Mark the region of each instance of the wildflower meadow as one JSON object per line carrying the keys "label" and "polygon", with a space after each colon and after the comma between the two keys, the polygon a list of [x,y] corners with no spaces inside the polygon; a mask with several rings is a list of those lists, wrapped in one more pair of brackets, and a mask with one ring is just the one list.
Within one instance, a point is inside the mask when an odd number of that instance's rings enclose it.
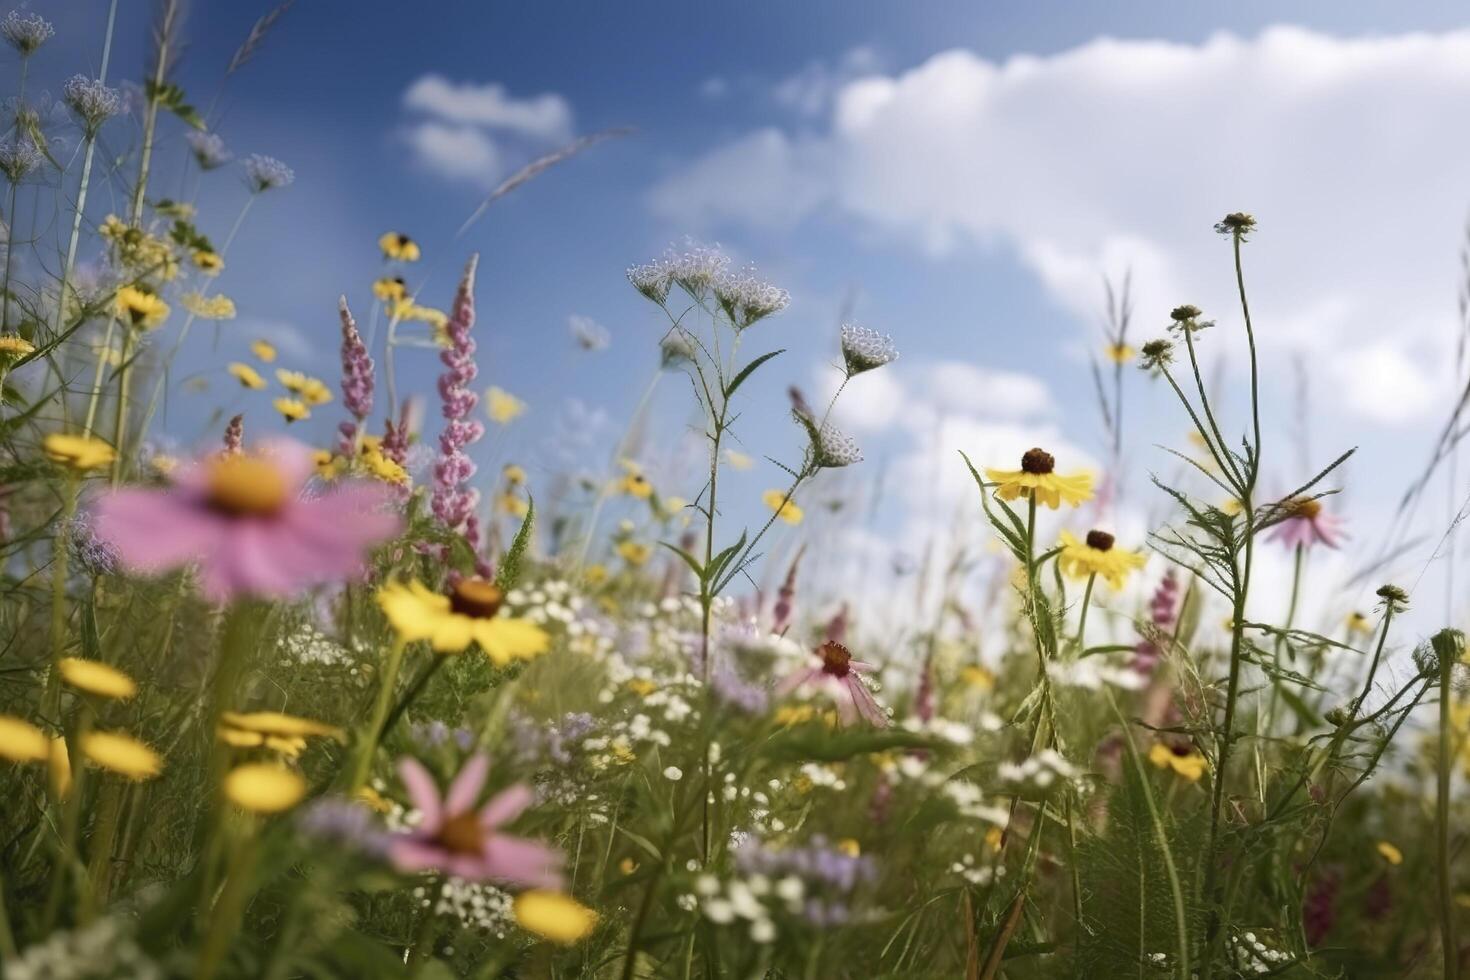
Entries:
{"label": "wildflower meadow", "polygon": [[[1338,503],[1374,450],[1317,439],[1314,461],[1278,432],[1279,403],[1263,395],[1277,321],[1252,288],[1294,273],[1252,259],[1278,229],[1265,207],[1181,221],[1178,234],[1233,302],[1220,308],[1144,306],[1117,280],[1078,374],[1092,409],[1067,440],[1002,455],[956,441],[933,464],[966,487],[952,524],[904,546],[930,557],[917,574],[889,577],[877,552],[836,552],[835,538],[883,507],[849,407],[868,405],[924,334],[919,322],[813,321],[833,383],[819,391],[787,353],[795,293],[691,230],[662,252],[614,241],[623,265],[602,270],[639,312],[616,330],[579,315],[558,340],[589,359],[615,345],[639,349],[649,393],[594,444],[589,463],[561,467],[506,435],[544,405],[491,350],[498,299],[488,271],[513,259],[466,234],[418,237],[409,225],[336,246],[362,259],[357,278],[339,282],[284,263],[269,276],[310,282],[310,352],[329,352],[332,372],[245,322],[262,282],[232,274],[233,249],[330,181],[234,140],[227,115],[179,80],[189,25],[183,3],[91,3],[103,48],[71,72],[44,4],[6,14],[0,200],[6,235],[0,325],[0,965],[5,980],[80,978],[1027,978],[1470,977],[1470,710],[1464,634],[1415,586],[1427,555],[1442,556],[1462,513],[1380,555],[1369,545],[1397,513],[1352,521]],[[596,167],[636,132],[616,127],[563,141],[488,188],[465,226],[483,228],[524,193]],[[299,12],[266,9],[217,75],[240,88]],[[1425,474],[1405,474],[1405,500],[1456,493],[1462,398]],[[1123,410],[1146,391],[1178,440],[1154,447]],[[1357,577],[1329,587],[1352,606],[1305,602],[1346,555]],[[145,75],[118,76],[115,48],[143,43]],[[753,435],[746,414],[773,404],[789,421]],[[419,275],[447,257],[453,278]],[[1258,615],[1266,591],[1284,615]]]}

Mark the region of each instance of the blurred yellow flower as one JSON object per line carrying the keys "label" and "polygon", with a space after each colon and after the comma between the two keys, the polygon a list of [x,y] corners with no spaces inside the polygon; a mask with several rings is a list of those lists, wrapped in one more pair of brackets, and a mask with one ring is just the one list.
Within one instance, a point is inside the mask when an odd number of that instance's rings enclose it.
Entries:
{"label": "blurred yellow flower", "polygon": [[116,455],[112,445],[92,437],[55,433],[45,437],[43,441],[43,452],[50,461],[79,472],[110,465],[114,460]]}
{"label": "blurred yellow flower", "polygon": [[310,412],[306,405],[300,400],[281,396],[273,401],[273,406],[285,419],[289,423],[306,419],[310,417]]}
{"label": "blurred yellow flower", "polygon": [[231,362],[227,369],[228,373],[237,380],[246,388],[256,390],[267,388],[267,382],[253,367],[242,362]]}
{"label": "blurred yellow flower", "polygon": [[604,565],[595,563],[587,566],[584,570],[583,574],[589,584],[595,586],[602,584],[608,579],[608,570]]}
{"label": "blurred yellow flower", "polygon": [[754,460],[750,456],[732,449],[727,449],[725,453],[726,460],[731,467],[737,470],[749,470],[754,464]]}
{"label": "blurred yellow flower", "polygon": [[223,779],[223,789],[226,797],[237,806],[247,811],[259,814],[276,814],[292,808],[305,796],[307,785],[303,777],[290,769],[271,763],[247,763],[234,768]]}
{"label": "blurred yellow flower", "polygon": [[163,476],[169,476],[178,468],[179,460],[175,457],[164,454],[155,454],[149,459],[149,464],[155,472]]}
{"label": "blurred yellow flower", "polygon": [[258,339],[253,341],[250,347],[252,353],[261,361],[267,363],[271,363],[275,361],[277,356],[277,350],[271,343],[263,339]]}
{"label": "blurred yellow flower", "polygon": [[385,303],[395,304],[404,299],[407,294],[406,282],[401,276],[381,277],[374,281],[372,288],[374,297]]}
{"label": "blurred yellow flower", "polygon": [[302,372],[290,370],[283,368],[278,368],[275,373],[278,382],[289,391],[298,393],[304,388],[308,381],[308,376]]}
{"label": "blurred yellow flower", "polygon": [[379,590],[377,600],[399,640],[406,643],[427,640],[437,653],[461,653],[475,643],[498,666],[514,660],[530,660],[545,652],[549,644],[548,636],[539,626],[527,620],[501,615],[504,598],[502,591],[492,583],[478,578],[466,578],[452,585],[447,596],[436,593],[415,580],[389,583]]}
{"label": "blurred yellow flower", "polygon": [[195,266],[208,276],[217,276],[224,267],[224,262],[221,256],[212,251],[200,249],[193,252],[192,259]]}
{"label": "blurred yellow flower", "polygon": [[381,236],[378,241],[379,246],[385,258],[389,260],[407,262],[414,262],[419,260],[421,256],[419,245],[406,235],[398,232],[388,232]]}
{"label": "blurred yellow flower", "polygon": [[639,499],[647,499],[653,495],[654,488],[642,474],[637,472],[632,472],[625,475],[616,482],[615,487],[617,492]]}
{"label": "blurred yellow flower", "polygon": [[1381,841],[1376,844],[1376,850],[1390,865],[1397,866],[1402,864],[1403,860],[1403,855],[1399,848],[1390,842],[1386,841]]}
{"label": "blurred yellow flower", "polygon": [[396,319],[405,321],[422,322],[437,330],[441,330],[447,325],[448,317],[444,312],[434,308],[422,306],[405,299],[396,302],[392,308],[392,316]]}
{"label": "blurred yellow flower", "polygon": [[1371,635],[1374,631],[1374,626],[1368,618],[1360,612],[1352,611],[1346,618],[1346,627],[1350,633],[1365,635]]}
{"label": "blurred yellow flower", "polygon": [[299,393],[304,401],[311,406],[317,406],[329,403],[333,400],[333,395],[328,385],[319,379],[313,378],[307,378],[301,388]]}
{"label": "blurred yellow flower", "polygon": [[1062,549],[1058,561],[1064,573],[1077,578],[1087,578],[1093,575],[1101,576],[1114,589],[1122,588],[1128,575],[1145,564],[1147,555],[1116,547],[1113,535],[1099,530],[1090,531],[1082,542],[1065,529],[1060,534]]}
{"label": "blurred yellow flower", "polygon": [[518,486],[522,485],[526,482],[527,476],[525,470],[520,466],[516,464],[507,464],[503,469],[502,473],[503,477],[507,484],[514,486]]}
{"label": "blurred yellow flower", "polygon": [[652,554],[649,545],[629,540],[617,544],[616,551],[629,565],[640,566],[646,563]]}
{"label": "blurred yellow flower", "polygon": [[1148,758],[1150,762],[1160,769],[1171,769],[1178,775],[1191,782],[1198,782],[1207,770],[1207,762],[1199,751],[1192,749],[1175,748],[1161,742],[1157,742],[1151,747]]}
{"label": "blurred yellow flower", "polygon": [[83,755],[98,766],[137,781],[149,779],[158,775],[162,769],[162,759],[154,750],[144,743],[128,735],[118,732],[95,731],[82,734],[80,745]]}
{"label": "blurred yellow flower", "polygon": [[777,517],[786,523],[792,525],[797,525],[801,523],[805,513],[794,501],[787,498],[786,492],[776,489],[770,489],[764,492],[762,499],[766,506],[776,512]]}
{"label": "blurred yellow flower", "polygon": [[505,425],[522,415],[526,409],[525,403],[511,394],[496,386],[491,386],[486,392],[486,410],[490,419],[497,424]]}
{"label": "blurred yellow flower", "polygon": [[190,292],[181,297],[181,303],[187,311],[202,319],[219,321],[234,319],[238,313],[233,300],[226,296],[219,294],[207,297],[197,292]]}
{"label": "blurred yellow flower", "polygon": [[1124,365],[1132,361],[1136,354],[1135,349],[1124,343],[1109,343],[1104,350],[1108,360],[1115,364]]}
{"label": "blurred yellow flower", "polygon": [[499,512],[520,518],[524,518],[529,511],[529,502],[513,493],[506,492],[496,496],[496,507]]}
{"label": "blurred yellow flower", "polygon": [[986,692],[993,690],[996,682],[995,676],[990,670],[978,665],[966,665],[960,672],[961,679],[968,686]]}
{"label": "blurred yellow flower", "polygon": [[21,763],[47,761],[51,751],[49,738],[40,728],[20,718],[8,715],[0,715],[0,757],[9,761]]}
{"label": "blurred yellow flower", "polygon": [[1093,493],[1091,473],[1081,472],[1066,477],[1054,473],[1055,460],[1052,455],[1038,448],[1034,448],[1023,454],[1020,469],[1011,471],[986,468],[985,478],[997,484],[1000,500],[1011,501],[1019,497],[1034,498],[1035,502],[1055,510],[1064,502],[1076,506],[1092,498]]}
{"label": "blurred yellow flower", "polygon": [[330,450],[314,450],[313,455],[313,461],[317,476],[328,481],[334,480],[344,472],[346,467],[346,460],[336,456]]}
{"label": "blurred yellow flower", "polygon": [[169,315],[170,309],[156,294],[131,286],[123,286],[117,292],[114,303],[117,315],[124,323],[135,329],[145,331],[154,329],[161,325]]}
{"label": "blurred yellow flower", "polygon": [[92,660],[73,657],[66,657],[59,661],[58,667],[62,680],[71,687],[102,697],[127,700],[137,693],[137,683],[125,673],[107,664]]}
{"label": "blurred yellow flower", "polygon": [[513,911],[516,922],[523,929],[550,941],[565,945],[574,944],[589,935],[597,925],[598,914],[569,896],[549,890],[530,890],[517,895],[513,903]]}
{"label": "blurred yellow flower", "polygon": [[401,486],[409,483],[410,478],[406,469],[395,461],[376,450],[370,450],[365,447],[360,456],[367,472],[373,477],[384,482]]}
{"label": "blurred yellow flower", "polygon": [[33,344],[17,334],[0,334],[0,362],[21,358],[33,353],[35,349]]}
{"label": "blurred yellow flower", "polygon": [[341,728],[315,720],[274,711],[235,712],[225,710],[220,717],[221,725],[244,731],[287,737],[327,737],[342,741],[346,736]]}

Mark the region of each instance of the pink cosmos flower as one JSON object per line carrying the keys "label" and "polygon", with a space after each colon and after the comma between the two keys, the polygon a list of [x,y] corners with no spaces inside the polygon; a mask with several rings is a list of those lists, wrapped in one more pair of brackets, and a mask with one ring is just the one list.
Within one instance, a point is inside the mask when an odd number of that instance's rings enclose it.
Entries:
{"label": "pink cosmos flower", "polygon": [[387,507],[393,499],[391,487],[376,484],[348,483],[315,497],[304,497],[300,490],[314,471],[311,450],[289,439],[266,443],[260,452],[207,456],[180,470],[169,488],[127,488],[106,493],[94,507],[96,536],[114,549],[124,565],[137,572],[155,573],[197,562],[204,593],[213,601],[227,601],[241,594],[290,599],[310,585],[343,580],[360,573],[365,550],[399,532],[402,520]]}
{"label": "pink cosmos flower", "polygon": [[886,727],[889,720],[859,675],[876,669],[870,663],[854,660],[846,647],[836,641],[828,640],[813,652],[818,662],[799,669],[780,682],[776,689],[777,697],[783,697],[803,687],[826,693],[836,704],[840,718],[844,724],[852,724],[860,718],[876,727]]}
{"label": "pink cosmos flower", "polygon": [[1279,541],[1291,549],[1306,548],[1318,542],[1330,548],[1337,548],[1345,536],[1342,518],[1325,510],[1319,500],[1308,498],[1292,498],[1281,505],[1289,515],[1276,525],[1269,536],[1272,540]]}
{"label": "pink cosmos flower", "polygon": [[488,775],[489,759],[478,753],[466,762],[442,798],[431,774],[414,758],[402,758],[397,771],[422,819],[413,831],[397,836],[389,848],[389,859],[402,872],[437,870],[468,880],[493,880],[534,888],[561,888],[563,854],[532,840],[499,833],[500,828],[514,820],[534,801],[533,791],[524,784],[516,784],[491,797],[480,809],[475,806]]}

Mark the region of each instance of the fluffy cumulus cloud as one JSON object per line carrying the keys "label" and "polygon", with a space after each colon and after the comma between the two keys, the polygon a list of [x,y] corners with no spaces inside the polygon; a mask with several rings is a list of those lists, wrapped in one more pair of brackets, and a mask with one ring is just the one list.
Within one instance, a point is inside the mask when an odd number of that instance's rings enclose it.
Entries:
{"label": "fluffy cumulus cloud", "polygon": [[1456,123],[1470,95],[1470,32],[1347,39],[1279,26],[1248,40],[1222,33],[1200,44],[1102,38],[1054,55],[993,62],[961,49],[941,53],[906,71],[848,78],[826,98],[798,98],[799,80],[788,83],[794,104],[827,106],[819,124],[763,128],[716,147],[652,189],[650,205],[664,217],[712,226],[740,223],[782,230],[822,213],[857,219],[870,229],[940,255],[978,241],[1010,247],[1060,303],[1091,321],[1100,304],[1099,275],[1132,270],[1141,322],[1153,324],[1176,302],[1193,302],[1224,321],[1236,313],[1228,246],[1209,230],[1228,210],[1252,210],[1262,225],[1246,251],[1254,305],[1266,354],[1306,354],[1346,411],[1388,426],[1421,420],[1445,402],[1455,321],[1456,258],[1470,192],[1463,162],[1470,154],[1470,130]]}
{"label": "fluffy cumulus cloud", "polygon": [[454,82],[438,74],[428,74],[411,83],[401,99],[408,117],[398,132],[410,149],[417,164],[430,173],[491,187],[529,154],[571,140],[575,121],[570,104],[558,93],[546,93],[522,98],[511,95],[505,87],[496,83]]}

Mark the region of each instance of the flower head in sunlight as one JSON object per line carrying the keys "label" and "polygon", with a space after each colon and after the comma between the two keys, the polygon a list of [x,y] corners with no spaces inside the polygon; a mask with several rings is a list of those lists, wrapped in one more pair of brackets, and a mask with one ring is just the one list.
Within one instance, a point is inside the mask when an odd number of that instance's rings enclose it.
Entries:
{"label": "flower head in sunlight", "polygon": [[342,581],[360,572],[366,550],[398,533],[402,521],[390,508],[394,498],[390,489],[372,483],[351,483],[307,499],[300,491],[314,470],[310,449],[288,439],[268,443],[258,452],[205,457],[179,471],[170,487],[159,489],[130,488],[111,491],[96,504],[95,523],[98,538],[113,547],[126,568],[150,574],[197,563],[203,592],[210,600],[225,601],[246,594],[275,598],[297,598],[303,590],[318,583]]}
{"label": "flower head in sunlight", "polygon": [[1141,350],[1140,367],[1147,371],[1158,372],[1164,370],[1173,361],[1173,345],[1168,339],[1155,339],[1145,343]]}
{"label": "flower head in sunlight", "polygon": [[898,357],[898,352],[890,336],[853,324],[843,324],[840,339],[847,378],[884,366]]}
{"label": "flower head in sunlight", "polygon": [[347,461],[328,450],[314,450],[312,455],[315,474],[323,480],[330,482],[342,475],[347,470]]}
{"label": "flower head in sunlight", "polygon": [[359,457],[366,473],[375,479],[397,486],[407,486],[410,482],[410,475],[404,467],[378,450],[365,448]]}
{"label": "flower head in sunlight", "polygon": [[295,178],[294,171],[276,158],[260,154],[253,154],[244,161],[245,178],[247,185],[253,193],[261,193],[268,190],[283,188],[291,184]]}
{"label": "flower head in sunlight", "polygon": [[502,833],[502,828],[520,816],[535,801],[535,793],[528,785],[516,783],[492,796],[482,807],[477,804],[490,772],[488,756],[479,753],[469,758],[442,797],[431,774],[416,759],[404,758],[398,763],[399,776],[421,818],[413,830],[395,836],[389,850],[390,861],[403,873],[436,870],[471,881],[493,880],[533,888],[560,888],[563,854],[538,842]]}
{"label": "flower head in sunlight", "polygon": [[232,299],[221,294],[217,294],[207,297],[196,291],[182,295],[180,302],[187,311],[201,319],[216,321],[230,320],[236,318],[237,310]]}
{"label": "flower head in sunlight", "polygon": [[242,362],[233,362],[228,365],[227,371],[233,377],[244,387],[253,390],[264,390],[267,386],[267,382],[253,367]]}
{"label": "flower head in sunlight", "polygon": [[19,335],[11,333],[0,333],[0,363],[6,363],[32,354],[36,349],[32,343]]}
{"label": "flower head in sunlight", "polygon": [[754,464],[754,460],[748,455],[732,449],[725,450],[725,461],[734,469],[740,471],[745,471],[751,469]]}
{"label": "flower head in sunlight", "polygon": [[283,418],[287,423],[291,423],[308,419],[311,413],[307,405],[301,399],[289,397],[280,397],[273,400],[272,404],[274,408]]}
{"label": "flower head in sunlight", "polygon": [[714,295],[721,308],[737,331],[744,330],[758,321],[785,309],[791,299],[787,291],[759,278],[752,267],[738,273],[723,272],[716,276],[711,284]]}
{"label": "flower head in sunlight", "polygon": [[628,564],[636,567],[645,564],[651,556],[651,549],[647,544],[631,540],[623,540],[616,545],[616,552]]}
{"label": "flower head in sunlight", "polygon": [[526,409],[526,404],[518,398],[496,386],[491,386],[485,393],[487,414],[492,421],[501,425],[506,425],[523,414]]}
{"label": "flower head in sunlight", "polygon": [[401,642],[428,641],[432,649],[439,653],[458,654],[476,644],[496,665],[504,665],[514,660],[532,660],[547,650],[549,641],[545,632],[533,622],[509,616],[504,606],[504,596],[499,587],[482,578],[463,578],[453,583],[444,594],[435,592],[415,580],[388,583],[378,593],[378,603]]}
{"label": "flower head in sunlight", "polygon": [[1392,843],[1386,840],[1377,842],[1375,850],[1389,864],[1393,866],[1401,865],[1404,859],[1402,851]]}
{"label": "flower head in sunlight", "polygon": [[344,741],[345,733],[339,728],[313,720],[273,711],[239,712],[227,711],[222,713],[217,733],[221,742],[235,748],[262,748],[287,758],[296,758],[305,750],[308,738],[321,737]]}
{"label": "flower head in sunlight", "polygon": [[803,407],[793,408],[793,418],[806,430],[809,441],[808,455],[811,466],[818,469],[827,468],[839,468],[861,462],[863,458],[861,451],[853,439],[828,422],[819,425],[809,411]]}
{"label": "flower head in sunlight", "polygon": [[268,341],[263,339],[257,339],[251,343],[250,348],[252,353],[256,358],[265,363],[273,363],[277,357],[277,351],[274,345]]}
{"label": "flower head in sunlight", "polygon": [[222,786],[226,799],[247,812],[265,815],[279,814],[296,806],[306,795],[307,783],[299,773],[275,763],[259,762],[239,765],[225,775]]}
{"label": "flower head in sunlight", "polygon": [[502,477],[506,484],[513,486],[521,486],[525,484],[527,480],[527,475],[525,469],[519,465],[514,463],[509,463],[504,466],[502,470]]}
{"label": "flower head in sunlight", "polygon": [[1255,230],[1257,223],[1255,218],[1250,214],[1242,212],[1236,212],[1228,214],[1213,227],[1217,233],[1244,241],[1247,235]]}
{"label": "flower head in sunlight", "polygon": [[329,403],[333,400],[333,395],[329,386],[320,379],[308,377],[298,391],[302,399],[308,406],[314,407]]}
{"label": "flower head in sunlight", "polygon": [[641,471],[641,467],[636,462],[625,459],[619,462],[624,470],[624,475],[617,480],[614,486],[616,492],[641,500],[649,499],[654,494],[654,487]]}
{"label": "flower head in sunlight", "polygon": [[1342,518],[1324,509],[1319,499],[1307,497],[1295,497],[1278,504],[1280,517],[1269,536],[1272,540],[1278,541],[1291,549],[1306,548],[1319,543],[1331,548],[1337,548],[1344,537]]}
{"label": "flower head in sunlight", "polygon": [[627,278],[637,291],[653,302],[662,305],[666,300],[673,282],[673,269],[667,262],[659,260],[651,263],[633,266],[627,270]]}
{"label": "flower head in sunlight", "polygon": [[804,516],[804,512],[784,491],[777,489],[768,489],[762,496],[763,503],[775,512],[777,517],[786,523],[792,525],[800,524]]}
{"label": "flower head in sunlight", "polygon": [[1373,623],[1367,616],[1356,610],[1349,613],[1345,619],[1345,624],[1349,634],[1358,635],[1371,635],[1374,631]]}
{"label": "flower head in sunlight", "polygon": [[11,10],[0,24],[0,35],[24,58],[28,57],[54,35],[54,26],[36,13],[23,13],[19,10]]}
{"label": "flower head in sunlight", "polygon": [[799,691],[820,692],[834,701],[844,724],[852,724],[860,719],[876,727],[885,727],[888,723],[887,715],[877,702],[860,676],[875,669],[872,664],[853,659],[847,647],[830,639],[814,651],[815,662],[805,665],[786,677],[777,685],[776,696],[785,697]]}
{"label": "flower head in sunlight", "polygon": [[149,331],[157,328],[165,321],[170,312],[170,308],[157,294],[132,286],[123,286],[117,292],[115,299],[115,307],[117,315],[124,323],[136,330]]}
{"label": "flower head in sunlight", "polygon": [[1151,763],[1161,769],[1171,770],[1179,776],[1191,782],[1198,782],[1208,770],[1208,763],[1202,754],[1190,745],[1179,743],[1156,742],[1150,749],[1148,757]]}
{"label": "flower head in sunlight", "polygon": [[997,492],[1002,500],[1009,501],[1024,497],[1055,510],[1064,502],[1076,506],[1093,497],[1093,479],[1091,473],[1081,472],[1067,476],[1055,474],[1055,457],[1039,448],[1032,448],[1023,454],[1020,469],[1011,471],[986,468],[985,478],[998,485]]}
{"label": "flower head in sunlight", "polygon": [[555,891],[537,889],[523,892],[515,897],[512,908],[516,923],[523,929],[544,939],[564,945],[574,944],[590,934],[598,923],[598,914],[569,896]]}
{"label": "flower head in sunlight", "polygon": [[208,249],[198,249],[192,252],[191,259],[196,268],[206,275],[212,277],[217,276],[224,269],[224,261],[218,253]]}
{"label": "flower head in sunlight", "polygon": [[142,781],[156,777],[161,773],[163,765],[162,758],[148,745],[124,733],[104,731],[93,731],[83,734],[80,740],[82,755],[97,766],[136,781]]}
{"label": "flower head in sunlight", "polygon": [[59,661],[58,668],[62,680],[69,686],[78,690],[104,698],[126,700],[134,696],[138,688],[136,681],[125,673],[107,664],[98,661],[74,657],[66,657]]}
{"label": "flower head in sunlight", "polygon": [[407,235],[397,232],[390,231],[382,235],[378,240],[378,244],[383,256],[386,260],[410,263],[418,261],[421,256],[420,246]]}
{"label": "flower head in sunlight", "polygon": [[374,297],[384,303],[392,305],[404,300],[407,295],[407,285],[402,276],[392,276],[390,277],[382,277],[374,281],[372,288]]}
{"label": "flower head in sunlight", "polygon": [[116,457],[115,451],[111,445],[93,437],[55,433],[44,437],[42,448],[48,460],[77,472],[85,471],[111,465]]}
{"label": "flower head in sunlight", "polygon": [[50,739],[40,728],[20,718],[8,715],[0,715],[0,759],[18,763],[44,762],[48,760],[51,752]]}
{"label": "flower head in sunlight", "polygon": [[700,245],[690,242],[687,251],[676,254],[671,249],[662,262],[668,269],[672,283],[677,285],[697,302],[703,301],[712,286],[726,275],[730,260],[719,248]]}
{"label": "flower head in sunlight", "polygon": [[121,110],[122,100],[120,91],[107,86],[100,80],[78,74],[72,76],[63,87],[63,101],[75,115],[87,134],[94,135],[103,123]]}
{"label": "flower head in sunlight", "polygon": [[185,135],[185,139],[198,166],[206,171],[218,168],[234,158],[219,135],[196,130],[192,130]]}
{"label": "flower head in sunlight", "polygon": [[1120,342],[1110,342],[1105,346],[1104,354],[1111,363],[1119,365],[1125,365],[1131,362],[1137,354],[1136,350],[1126,343]]}
{"label": "flower head in sunlight", "polygon": [[[399,299],[393,303],[391,310],[392,317],[401,321],[425,323],[437,332],[442,331],[448,326],[448,315],[441,310],[434,308],[420,305],[408,299]],[[443,343],[442,339],[438,342]]]}
{"label": "flower head in sunlight", "polygon": [[527,500],[513,493],[508,492],[497,495],[495,499],[495,507],[497,512],[518,518],[523,518],[529,513],[529,504]]}
{"label": "flower head in sunlight", "polygon": [[1114,535],[1098,530],[1090,530],[1083,541],[1064,529],[1060,534],[1062,550],[1058,560],[1064,573],[1077,578],[1088,578],[1094,575],[1101,577],[1116,590],[1122,588],[1128,575],[1145,564],[1147,555],[1116,547]]}

